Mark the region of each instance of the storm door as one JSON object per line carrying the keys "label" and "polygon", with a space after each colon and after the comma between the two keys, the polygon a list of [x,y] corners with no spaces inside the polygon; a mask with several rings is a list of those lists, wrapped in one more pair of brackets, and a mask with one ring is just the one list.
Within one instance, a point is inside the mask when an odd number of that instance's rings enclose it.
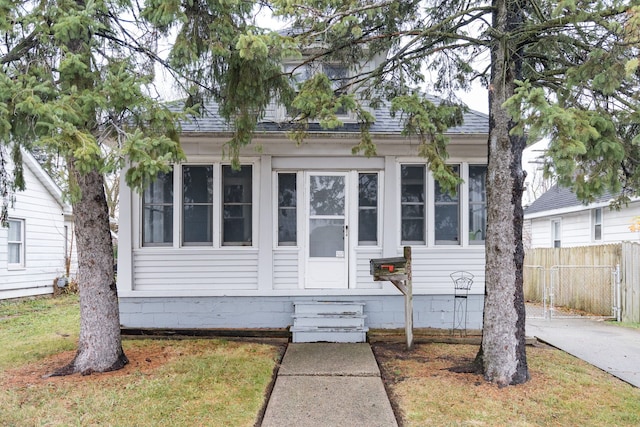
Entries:
{"label": "storm door", "polygon": [[307,224],[305,284],[306,288],[348,288],[348,228],[347,201],[348,173],[311,172],[306,175]]}

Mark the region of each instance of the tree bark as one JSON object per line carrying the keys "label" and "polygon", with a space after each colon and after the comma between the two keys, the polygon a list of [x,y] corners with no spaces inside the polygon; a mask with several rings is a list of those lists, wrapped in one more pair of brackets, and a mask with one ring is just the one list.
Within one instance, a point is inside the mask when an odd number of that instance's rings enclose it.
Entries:
{"label": "tree bark", "polygon": [[482,345],[479,355],[481,359],[485,378],[501,386],[520,384],[529,380],[525,346],[525,313],[522,276],[524,253],[522,238],[523,213],[522,198],[524,175],[522,168],[522,154],[526,144],[524,136],[509,135],[514,124],[509,114],[503,107],[504,102],[514,94],[515,84],[521,73],[521,62],[517,44],[509,35],[523,23],[523,17],[516,2],[508,0],[493,0],[494,12],[493,21],[495,32],[491,53],[492,66],[489,105],[490,128],[488,146],[489,153],[487,183],[488,218],[487,223],[485,295]]}
{"label": "tree bark", "polygon": [[114,255],[109,223],[108,210],[104,187],[104,178],[100,172],[94,170],[84,174],[77,170],[73,159],[68,162],[70,173],[82,195],[73,203],[75,232],[78,252],[80,307],[80,332],[78,348],[75,359],[69,364],[52,375],[65,375],[79,372],[85,375],[94,372],[105,372],[119,369],[127,364],[128,360],[122,349],[117,291],[114,270]]}

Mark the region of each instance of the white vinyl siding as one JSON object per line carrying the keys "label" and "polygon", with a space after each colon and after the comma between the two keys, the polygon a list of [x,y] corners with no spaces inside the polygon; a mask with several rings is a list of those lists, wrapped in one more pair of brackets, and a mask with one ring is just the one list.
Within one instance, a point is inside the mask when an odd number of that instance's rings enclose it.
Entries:
{"label": "white vinyl siding", "polygon": [[7,263],[9,269],[15,269],[24,268],[25,262],[25,221],[21,219],[9,218],[8,220],[7,247],[8,258]]}
{"label": "white vinyl siding", "polygon": [[138,250],[134,252],[134,263],[136,267],[134,275],[135,290],[145,291],[152,290],[159,291],[224,290],[256,290],[258,286],[257,267],[258,263],[257,250],[253,249],[245,250],[230,250],[196,249],[183,248],[178,250],[169,249],[165,250],[159,248],[152,250]]}
{"label": "white vinyl siding", "polygon": [[12,298],[51,293],[53,280],[65,274],[65,240],[63,208],[53,195],[32,170],[32,165],[25,160],[24,170],[26,183],[26,190],[22,192],[16,192],[14,205],[9,211],[9,217],[23,220],[24,229],[23,266],[17,269],[9,268],[8,245],[8,229],[0,226],[0,298]]}
{"label": "white vinyl siding", "polygon": [[274,289],[298,289],[300,286],[300,277],[299,264],[300,250],[275,250],[273,256],[273,285]]}
{"label": "white vinyl siding", "polygon": [[[607,206],[601,206],[602,212],[601,240],[594,240],[594,209],[586,207],[582,210],[563,214],[561,226],[562,238],[562,247],[570,247],[622,242],[620,241],[638,241],[638,234],[630,230],[631,221],[634,216],[640,215],[640,201],[635,201],[618,211],[612,210]],[[531,226],[531,247],[552,247],[551,223],[552,219],[542,216],[529,219]]]}
{"label": "white vinyl siding", "polygon": [[378,281],[374,281],[372,276],[370,273],[370,260],[374,258],[382,258],[382,248],[361,248],[356,249],[356,288],[361,289],[378,289],[383,286],[383,282]]}
{"label": "white vinyl siding", "polygon": [[453,294],[453,283],[450,277],[451,273],[458,270],[470,271],[474,276],[474,283],[470,290],[470,294],[484,293],[484,281],[485,253],[482,247],[475,247],[464,250],[458,248],[445,246],[436,248],[413,248],[412,255],[413,293],[418,294],[426,293],[441,294]]}

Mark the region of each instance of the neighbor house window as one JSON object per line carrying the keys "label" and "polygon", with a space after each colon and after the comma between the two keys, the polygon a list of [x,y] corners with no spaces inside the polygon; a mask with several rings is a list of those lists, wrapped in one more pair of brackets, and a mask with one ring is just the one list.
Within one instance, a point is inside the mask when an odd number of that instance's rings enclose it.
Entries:
{"label": "neighbor house window", "polygon": [[252,241],[252,166],[243,166],[238,170],[234,170],[230,165],[224,165],[222,169],[223,215],[223,221],[222,240],[224,245],[251,245]]}
{"label": "neighbor house window", "polygon": [[554,248],[560,248],[561,246],[561,221],[559,220],[553,220],[551,221],[551,225],[552,243]]}
{"label": "neighbor house window", "polygon": [[213,216],[213,166],[209,165],[204,166],[186,165],[182,167],[182,219],[183,241],[183,245],[211,244],[213,240],[213,232],[212,228]]}
{"label": "neighbor house window", "polygon": [[173,170],[166,173],[159,173],[155,180],[145,190],[143,196],[143,244],[148,246],[159,245],[170,246],[173,241]]}
{"label": "neighbor house window", "polygon": [[283,246],[295,246],[297,243],[297,175],[294,173],[278,173],[278,245]]}
{"label": "neighbor house window", "polygon": [[469,193],[469,244],[484,244],[486,229],[487,206],[486,199],[486,179],[487,169],[486,165],[469,165],[469,177],[468,181]]}
{"label": "neighbor house window", "polygon": [[[445,191],[436,180],[434,188],[434,198],[435,202],[434,211],[435,221],[434,225],[435,239],[436,244],[459,244],[460,240],[459,236],[460,230],[460,219],[459,186],[456,189],[455,194],[451,194]],[[455,175],[459,175],[459,166],[452,166]]]}
{"label": "neighbor house window", "polygon": [[358,217],[358,243],[361,245],[377,245],[378,241],[378,174],[374,173],[360,173],[358,182],[359,190]]}
{"label": "neighbor house window", "polygon": [[425,166],[421,165],[401,165],[401,238],[402,244],[425,244]]}
{"label": "neighbor house window", "polygon": [[598,241],[602,240],[602,221],[603,213],[602,208],[596,208],[592,210],[593,230],[593,240]]}
{"label": "neighbor house window", "polygon": [[25,221],[23,220],[10,218],[8,221],[8,268],[23,268],[25,265],[25,232],[24,228]]}

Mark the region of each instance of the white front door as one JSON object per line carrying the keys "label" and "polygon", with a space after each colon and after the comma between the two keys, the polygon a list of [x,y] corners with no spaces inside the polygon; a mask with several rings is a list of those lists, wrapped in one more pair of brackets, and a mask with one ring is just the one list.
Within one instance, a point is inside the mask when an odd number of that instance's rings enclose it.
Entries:
{"label": "white front door", "polygon": [[306,242],[306,275],[305,287],[310,288],[348,288],[348,227],[347,202],[348,174],[343,172],[308,172],[305,180],[307,205],[306,212],[307,237]]}

